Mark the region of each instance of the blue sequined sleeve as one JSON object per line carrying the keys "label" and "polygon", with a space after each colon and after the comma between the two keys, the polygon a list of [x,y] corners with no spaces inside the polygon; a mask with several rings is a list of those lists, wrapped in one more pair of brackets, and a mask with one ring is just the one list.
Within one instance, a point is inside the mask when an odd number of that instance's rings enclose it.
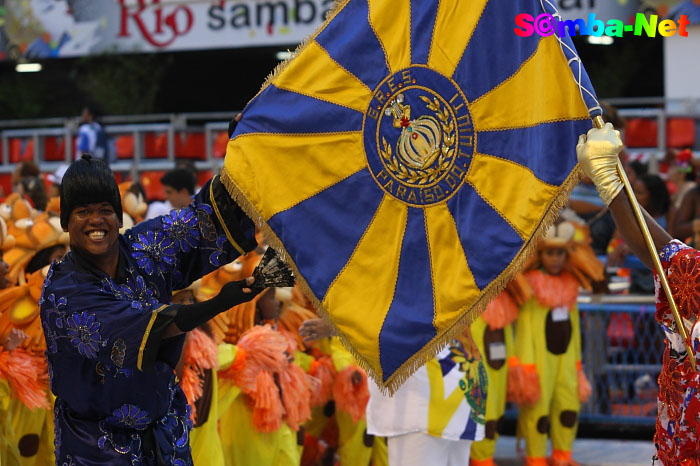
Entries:
{"label": "blue sequined sleeve", "polygon": [[221,266],[233,261],[237,257],[256,248],[254,224],[230,197],[216,176],[206,184],[194,198],[193,203],[184,208],[173,210],[168,214],[139,224],[124,234],[131,249],[130,254],[136,261],[140,269],[153,280],[164,287],[169,291],[185,288],[194,281]]}

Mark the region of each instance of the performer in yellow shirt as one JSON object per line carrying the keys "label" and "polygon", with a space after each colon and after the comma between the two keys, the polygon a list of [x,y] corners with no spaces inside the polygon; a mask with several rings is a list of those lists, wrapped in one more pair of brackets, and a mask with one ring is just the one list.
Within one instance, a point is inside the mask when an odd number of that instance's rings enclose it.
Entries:
{"label": "performer in yellow shirt", "polygon": [[[577,231],[573,223],[565,222],[551,228],[540,244],[538,252],[525,275],[535,295],[521,307],[516,324],[515,355],[517,359],[511,370],[521,374],[520,413],[517,427],[526,440],[526,465],[576,466],[571,453],[577,429],[580,403],[588,398],[591,390],[581,367],[581,341],[579,315],[576,303],[579,286],[590,287],[592,281],[603,279],[603,267],[595,257],[587,244],[574,242]],[[548,432],[552,439],[553,451],[548,463],[546,458]]]}

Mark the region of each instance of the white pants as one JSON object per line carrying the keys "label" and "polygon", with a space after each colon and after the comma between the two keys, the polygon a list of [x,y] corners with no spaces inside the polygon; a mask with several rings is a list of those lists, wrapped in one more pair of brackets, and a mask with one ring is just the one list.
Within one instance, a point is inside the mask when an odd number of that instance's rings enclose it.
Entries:
{"label": "white pants", "polygon": [[467,466],[469,462],[470,450],[472,442],[467,440],[454,441],[431,436],[425,433],[419,432],[387,438],[389,466]]}

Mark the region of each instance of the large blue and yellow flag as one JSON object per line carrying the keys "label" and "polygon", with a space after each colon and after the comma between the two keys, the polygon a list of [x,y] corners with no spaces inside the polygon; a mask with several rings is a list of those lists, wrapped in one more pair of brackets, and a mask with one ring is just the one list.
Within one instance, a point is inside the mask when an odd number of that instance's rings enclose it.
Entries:
{"label": "large blue and yellow flag", "polygon": [[222,174],[226,186],[251,217],[260,221],[271,244],[287,253],[307,294],[336,327],[344,342],[380,385],[394,391],[415,369],[434,356],[446,341],[463,331],[522,264],[541,232],[551,223],[578,178],[575,149],[577,137],[591,128],[591,115],[598,107],[590,83],[569,39],[547,36],[520,37],[514,33],[516,15],[556,13],[548,0],[346,0],[338,3],[323,26],[269,78],[257,96],[249,103],[229,145]]}

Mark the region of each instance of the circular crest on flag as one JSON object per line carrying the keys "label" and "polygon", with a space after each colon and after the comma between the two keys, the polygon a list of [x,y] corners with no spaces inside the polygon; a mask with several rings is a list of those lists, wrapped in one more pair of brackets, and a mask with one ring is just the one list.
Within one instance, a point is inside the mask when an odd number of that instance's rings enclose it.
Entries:
{"label": "circular crest on flag", "polygon": [[411,206],[427,206],[446,201],[460,189],[465,179],[473,152],[476,138],[466,97],[454,81],[424,66],[411,66],[388,76],[376,87],[365,115],[363,129],[365,154],[373,178],[384,191],[398,200]]}

